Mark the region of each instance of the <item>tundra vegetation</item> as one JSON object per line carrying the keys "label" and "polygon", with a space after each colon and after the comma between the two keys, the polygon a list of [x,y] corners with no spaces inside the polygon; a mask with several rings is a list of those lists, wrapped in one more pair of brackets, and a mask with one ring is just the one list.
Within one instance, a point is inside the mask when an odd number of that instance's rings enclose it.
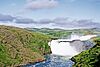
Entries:
{"label": "tundra vegetation", "polygon": [[39,33],[27,31],[27,30],[19,28],[6,26],[0,26],[0,67],[11,67],[18,66],[22,64],[26,64],[36,62],[45,60],[44,55],[48,53],[50,53],[50,47],[48,46],[48,42],[50,39],[50,37],[46,35]]}

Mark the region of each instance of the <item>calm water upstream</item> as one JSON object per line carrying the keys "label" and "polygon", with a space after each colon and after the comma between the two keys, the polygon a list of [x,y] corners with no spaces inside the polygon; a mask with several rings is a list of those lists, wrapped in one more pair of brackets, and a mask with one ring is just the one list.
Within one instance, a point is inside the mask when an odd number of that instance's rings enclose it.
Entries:
{"label": "calm water upstream", "polygon": [[45,55],[46,61],[33,64],[24,66],[25,67],[73,67],[71,66],[75,63],[70,60],[69,61],[69,57],[65,57],[54,55],[47,55],[46,57]]}

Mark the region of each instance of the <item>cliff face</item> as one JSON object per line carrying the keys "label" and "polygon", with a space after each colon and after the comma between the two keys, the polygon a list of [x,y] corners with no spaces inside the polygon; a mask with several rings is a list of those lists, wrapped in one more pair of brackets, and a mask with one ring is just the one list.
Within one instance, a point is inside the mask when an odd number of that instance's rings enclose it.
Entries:
{"label": "cliff face", "polygon": [[95,45],[89,41],[83,41],[77,40],[72,42],[71,41],[71,45],[77,52],[81,52],[89,49],[93,47]]}
{"label": "cliff face", "polygon": [[21,64],[24,64],[31,63],[44,60],[44,59],[43,55],[47,53],[50,53],[50,48],[47,43],[48,43],[48,42],[50,39],[51,38],[47,36],[39,33],[31,32],[28,31],[24,29],[12,27],[6,26],[0,26],[0,67],[9,66],[7,67],[12,67],[17,66]]}
{"label": "cliff face", "polygon": [[91,48],[88,50],[84,51],[78,55],[76,55],[76,56],[71,58],[71,60],[75,62],[76,63],[72,66],[75,67],[99,67],[100,65],[100,38],[94,40],[96,44],[96,45]]}

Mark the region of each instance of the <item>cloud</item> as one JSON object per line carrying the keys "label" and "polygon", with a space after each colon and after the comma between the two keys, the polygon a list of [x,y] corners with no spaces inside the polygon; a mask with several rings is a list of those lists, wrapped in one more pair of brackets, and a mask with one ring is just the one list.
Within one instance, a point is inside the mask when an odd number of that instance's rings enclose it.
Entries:
{"label": "cloud", "polygon": [[59,17],[61,18],[56,18],[52,21],[55,23],[59,24],[63,24],[68,23],[65,21],[68,21],[68,18],[63,18]]}
{"label": "cloud", "polygon": [[6,15],[0,14],[0,21],[13,21],[14,19],[15,18],[9,15]]}
{"label": "cloud", "polygon": [[79,20],[77,21],[78,25],[77,26],[83,27],[92,28],[99,27],[100,29],[100,23],[95,22],[91,20],[85,20],[87,19],[83,20]]}
{"label": "cloud", "polygon": [[[54,26],[58,26],[63,28],[100,28],[100,23],[97,22],[95,22],[89,19],[83,19],[83,20],[69,20],[67,19],[65,20],[65,19],[64,20],[63,19],[60,19],[60,20],[58,19],[58,20],[54,20],[55,23]],[[59,20],[59,21],[58,21]],[[60,22],[59,21],[60,21]]]}
{"label": "cloud", "polygon": [[32,28],[36,26],[35,24],[24,24],[12,23],[10,22],[6,23],[0,22],[0,25],[13,26],[23,28],[28,28],[26,27],[31,28]]}
{"label": "cloud", "polygon": [[53,23],[53,21],[48,19],[43,19],[39,21],[38,20],[37,24],[48,24]]}
{"label": "cloud", "polygon": [[15,23],[22,24],[28,24],[37,23],[31,19],[23,18],[17,18],[16,20],[15,18]]}
{"label": "cloud", "polygon": [[38,23],[32,19],[19,17],[14,17],[10,15],[8,15],[0,14],[0,23],[6,23],[4,22],[9,23],[10,22],[11,23],[24,24],[33,24]]}
{"label": "cloud", "polygon": [[57,6],[58,5],[58,1],[54,0],[27,0],[27,3],[25,7],[28,9],[32,10],[43,9],[53,8]]}
{"label": "cloud", "polygon": [[7,25],[21,27],[25,28],[26,27],[34,27],[41,28],[39,27],[43,28],[41,27],[52,28],[62,28],[66,29],[73,28],[100,28],[100,22],[96,22],[90,19],[87,19],[75,20],[68,18],[56,18],[51,20],[49,19],[43,19],[39,21],[34,21],[33,19],[18,17],[14,17],[10,15],[6,15],[0,14],[0,25]]}

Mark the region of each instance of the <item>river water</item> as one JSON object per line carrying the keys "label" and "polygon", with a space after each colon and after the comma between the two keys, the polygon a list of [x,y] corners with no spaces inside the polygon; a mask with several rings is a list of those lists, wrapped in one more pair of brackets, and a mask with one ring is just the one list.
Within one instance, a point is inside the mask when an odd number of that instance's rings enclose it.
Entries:
{"label": "river water", "polygon": [[73,62],[69,59],[70,57],[59,56],[55,55],[47,55],[45,56],[46,60],[46,61],[33,64],[29,64],[23,67],[73,67],[71,66],[75,63]]}

